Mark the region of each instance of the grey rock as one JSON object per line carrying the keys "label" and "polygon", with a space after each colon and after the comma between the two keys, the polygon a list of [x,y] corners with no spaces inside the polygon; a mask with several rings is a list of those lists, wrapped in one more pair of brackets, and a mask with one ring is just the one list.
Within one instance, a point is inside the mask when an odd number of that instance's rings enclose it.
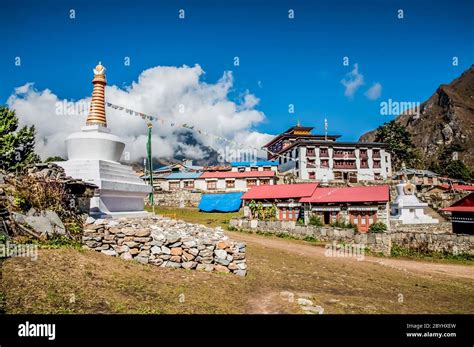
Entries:
{"label": "grey rock", "polygon": [[299,305],[308,306],[312,306],[313,304],[314,303],[310,300],[305,298],[299,298],[298,297],[297,302]]}
{"label": "grey rock", "polygon": [[193,261],[188,261],[190,262],[184,262],[181,264],[183,268],[188,269],[192,269],[196,267],[197,265],[197,263]]}
{"label": "grey rock", "polygon": [[102,253],[109,256],[116,256],[117,254],[118,253],[114,250],[102,250],[101,253]]}
{"label": "grey rock", "polygon": [[247,272],[245,271],[247,270],[235,270],[233,273],[236,275],[243,277],[245,277]]}
{"label": "grey rock", "polygon": [[226,259],[227,255],[227,252],[224,250],[215,250],[214,252],[217,257],[217,258]]}
{"label": "grey rock", "polygon": [[88,216],[85,222],[85,224],[92,224],[96,221],[95,220],[93,217],[89,216]]}
{"label": "grey rock", "polygon": [[134,260],[143,264],[147,264],[149,260],[148,257],[140,256],[135,256],[137,257],[133,258]]}
{"label": "grey rock", "polygon": [[151,253],[153,254],[157,254],[161,253],[161,248],[157,246],[153,246],[152,248],[151,246]]}

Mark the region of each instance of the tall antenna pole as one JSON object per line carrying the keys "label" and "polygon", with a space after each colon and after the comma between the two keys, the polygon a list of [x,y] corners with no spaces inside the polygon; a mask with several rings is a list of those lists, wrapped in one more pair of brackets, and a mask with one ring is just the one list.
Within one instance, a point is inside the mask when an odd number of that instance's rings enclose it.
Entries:
{"label": "tall antenna pole", "polygon": [[150,178],[150,184],[152,188],[152,190],[149,196],[149,200],[152,205],[152,210],[154,215],[155,213],[154,196],[153,173],[152,154],[151,137],[152,139],[151,133],[152,135],[152,124],[151,119],[148,119],[148,125],[147,123],[148,129],[147,154],[148,166],[148,167]]}
{"label": "tall antenna pole", "polygon": [[328,123],[327,118],[324,119],[325,136],[325,141],[327,141],[327,137]]}

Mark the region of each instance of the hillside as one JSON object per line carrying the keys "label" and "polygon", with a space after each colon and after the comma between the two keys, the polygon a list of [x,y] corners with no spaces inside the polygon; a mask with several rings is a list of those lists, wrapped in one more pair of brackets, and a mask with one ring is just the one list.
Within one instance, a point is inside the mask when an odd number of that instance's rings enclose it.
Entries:
{"label": "hillside", "polygon": [[[440,85],[433,95],[426,101],[420,105],[420,115],[413,115],[403,114],[397,117],[395,121],[404,126],[412,136],[413,144],[421,150],[427,163],[436,161],[440,153],[446,148],[459,148],[458,158],[466,163],[470,168],[474,170],[474,65],[473,65],[460,76],[447,85]],[[375,129],[361,136],[359,141],[373,141],[375,137]]]}

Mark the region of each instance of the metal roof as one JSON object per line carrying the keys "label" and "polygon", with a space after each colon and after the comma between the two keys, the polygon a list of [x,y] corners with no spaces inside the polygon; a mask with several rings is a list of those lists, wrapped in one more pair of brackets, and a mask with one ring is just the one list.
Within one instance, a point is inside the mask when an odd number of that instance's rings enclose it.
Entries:
{"label": "metal roof", "polygon": [[389,185],[381,185],[379,186],[370,186],[348,187],[333,187],[317,188],[311,196],[302,198],[299,202],[324,203],[353,202],[376,202],[389,201]]}
{"label": "metal roof", "polygon": [[221,171],[214,171],[216,172],[206,171],[198,178],[202,179],[207,178],[258,178],[275,177],[275,171],[247,171],[243,172]]}
{"label": "metal roof", "polygon": [[174,179],[195,179],[200,177],[202,173],[200,172],[174,172],[176,173],[172,173],[166,176],[165,179],[169,180]]}
{"label": "metal roof", "polygon": [[303,183],[299,184],[292,184],[270,185],[254,186],[247,192],[241,198],[245,200],[254,199],[276,199],[295,198],[308,197],[312,195],[317,188],[318,184],[316,183]]}
{"label": "metal roof", "polygon": [[257,166],[277,166],[279,165],[278,162],[272,161],[255,161],[251,162],[247,161],[246,162],[242,161],[243,162],[231,162],[231,166],[234,167],[239,167],[246,166],[244,167]]}

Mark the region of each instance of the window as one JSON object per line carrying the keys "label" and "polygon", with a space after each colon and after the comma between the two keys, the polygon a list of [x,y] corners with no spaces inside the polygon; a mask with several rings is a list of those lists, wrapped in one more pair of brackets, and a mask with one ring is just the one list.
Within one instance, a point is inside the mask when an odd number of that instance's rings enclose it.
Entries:
{"label": "window", "polygon": [[315,159],[308,159],[306,165],[307,168],[314,168],[316,167],[315,163]]}
{"label": "window", "polygon": [[328,157],[328,149],[326,148],[321,148],[320,151],[320,157]]}
{"label": "window", "polygon": [[381,177],[380,173],[374,173],[374,176],[375,180],[380,180],[381,178]]}
{"label": "window", "polygon": [[315,179],[315,172],[309,172],[309,179]]}
{"label": "window", "polygon": [[313,148],[307,148],[307,156],[311,157],[314,156],[315,156],[315,149]]}
{"label": "window", "polygon": [[433,184],[433,178],[432,177],[428,177],[428,184]]}
{"label": "window", "polygon": [[169,189],[172,190],[177,190],[181,187],[180,186],[179,182],[169,182]]}
{"label": "window", "polygon": [[329,166],[329,160],[325,159],[327,160],[321,160],[321,167],[326,168],[330,167]]}
{"label": "window", "polygon": [[251,167],[251,171],[254,172],[258,171],[258,167]]}
{"label": "window", "polygon": [[217,189],[217,181],[207,181],[207,189],[209,190],[213,190]]}
{"label": "window", "polygon": [[375,158],[380,158],[380,151],[375,149],[374,148],[372,156]]}
{"label": "window", "polygon": [[361,162],[360,167],[363,168],[369,168],[368,161],[366,159],[362,159]]}
{"label": "window", "polygon": [[233,180],[226,180],[226,188],[235,188],[235,181]]}
{"label": "window", "polygon": [[263,171],[271,171],[271,167],[263,167]]}
{"label": "window", "polygon": [[194,187],[194,181],[184,181],[184,188],[191,189],[195,188]]}
{"label": "window", "polygon": [[270,185],[270,180],[268,179],[261,179],[260,181],[260,185]]}
{"label": "window", "polygon": [[248,179],[247,182],[247,187],[256,186],[257,182],[257,180],[255,179]]}
{"label": "window", "polygon": [[240,172],[245,172],[245,167],[239,167],[238,170]]}
{"label": "window", "polygon": [[360,152],[360,157],[363,158],[367,158],[367,150],[365,149],[361,149]]}
{"label": "window", "polygon": [[374,161],[373,164],[373,168],[381,168],[381,162],[379,161]]}

